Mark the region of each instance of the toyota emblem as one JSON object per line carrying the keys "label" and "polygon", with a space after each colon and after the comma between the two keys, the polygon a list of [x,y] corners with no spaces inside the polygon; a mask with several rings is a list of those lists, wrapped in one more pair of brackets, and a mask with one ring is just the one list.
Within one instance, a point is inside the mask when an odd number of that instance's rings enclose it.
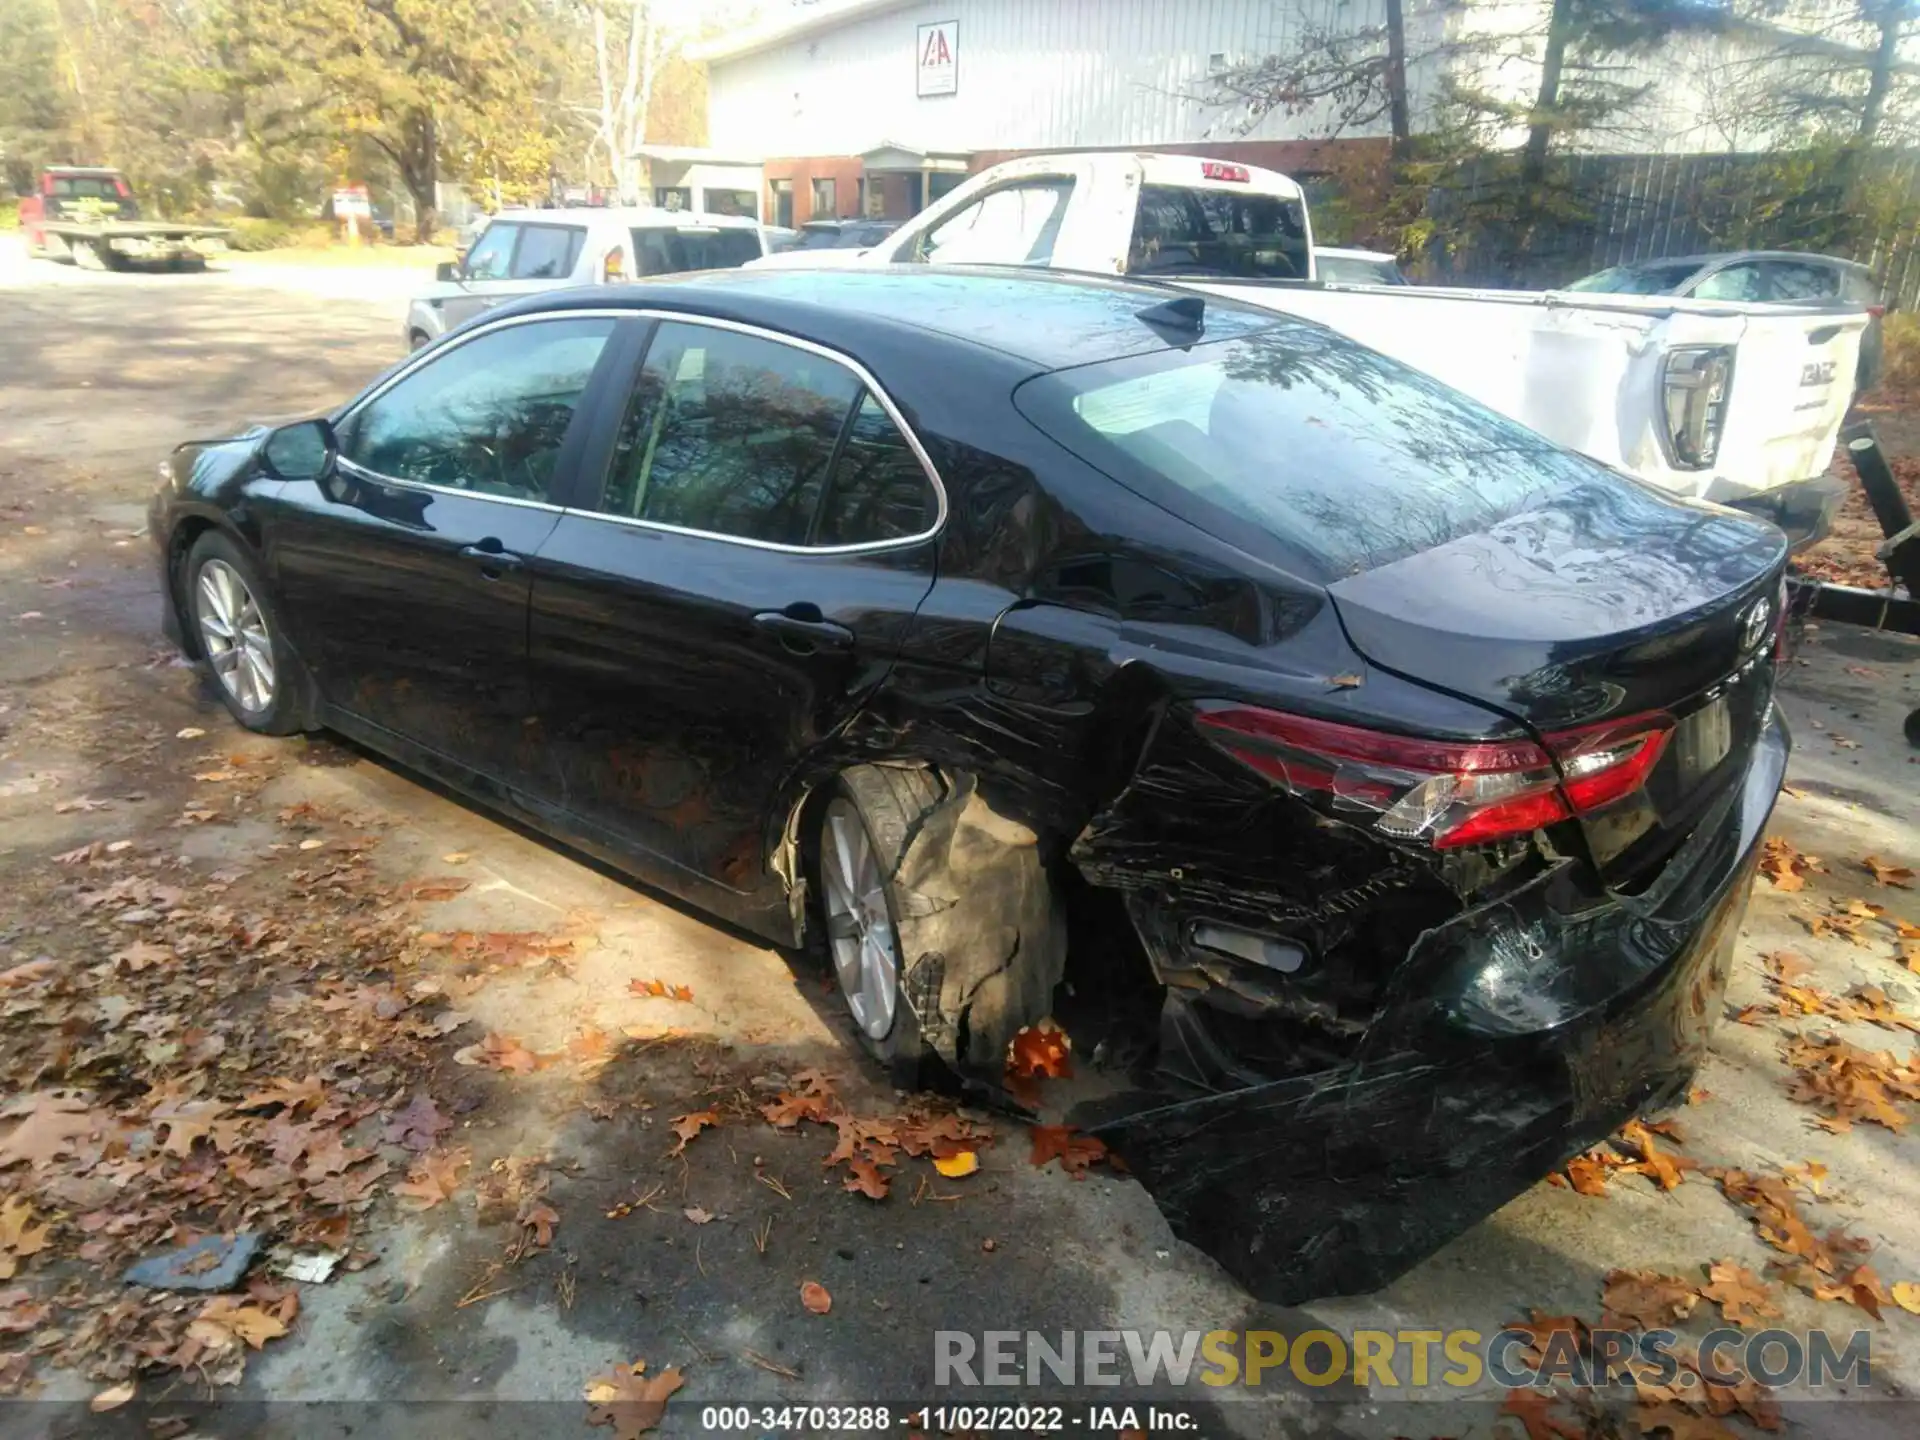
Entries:
{"label": "toyota emblem", "polygon": [[1747,611],[1742,621],[1741,654],[1758,647],[1766,637],[1771,610],[1771,601],[1763,598],[1754,603]]}

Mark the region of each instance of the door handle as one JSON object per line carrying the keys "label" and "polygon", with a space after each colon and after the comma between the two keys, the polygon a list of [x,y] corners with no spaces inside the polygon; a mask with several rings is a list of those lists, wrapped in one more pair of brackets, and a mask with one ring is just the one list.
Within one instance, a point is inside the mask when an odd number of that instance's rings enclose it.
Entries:
{"label": "door handle", "polygon": [[[806,618],[782,611],[770,611],[754,614],[753,623],[760,631],[776,636],[786,648],[803,654],[819,650],[846,650],[853,647],[854,633],[845,627],[823,619]],[[807,606],[817,616],[818,610]]]}
{"label": "door handle", "polygon": [[519,554],[506,550],[497,538],[489,537],[477,543],[461,548],[458,553],[463,558],[477,561],[483,574],[490,578],[497,578],[501,575],[521,568],[525,560]]}

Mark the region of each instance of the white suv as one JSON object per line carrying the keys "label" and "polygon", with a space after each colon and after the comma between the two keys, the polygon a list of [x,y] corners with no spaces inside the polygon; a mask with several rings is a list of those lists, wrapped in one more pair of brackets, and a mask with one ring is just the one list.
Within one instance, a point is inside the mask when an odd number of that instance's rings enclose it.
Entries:
{"label": "white suv", "polygon": [[460,261],[441,264],[434,285],[411,302],[405,324],[408,349],[416,349],[485,310],[522,295],[560,287],[597,284],[688,271],[738,267],[769,252],[762,227],[748,218],[647,207],[626,208],[509,210],[495,215]]}

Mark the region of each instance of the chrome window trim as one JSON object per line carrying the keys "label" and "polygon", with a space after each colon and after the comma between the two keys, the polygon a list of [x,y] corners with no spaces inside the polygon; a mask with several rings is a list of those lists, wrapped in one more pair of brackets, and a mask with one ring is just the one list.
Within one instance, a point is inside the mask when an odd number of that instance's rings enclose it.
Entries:
{"label": "chrome window trim", "polygon": [[340,455],[335,457],[335,467],[364,482],[418,491],[494,502],[558,514],[566,513],[566,508],[547,501],[526,499],[408,479],[393,478],[364,468]]}
{"label": "chrome window trim", "polygon": [[879,553],[922,545],[939,536],[949,517],[949,498],[943,480],[920,439],[886,390],[865,367],[848,355],[812,341],[748,323],[676,310],[637,308],[558,310],[501,318],[475,328],[452,343],[435,346],[406,362],[342,413],[335,428],[345,426],[362,409],[425,364],[481,336],[515,325],[579,318],[629,318],[710,326],[808,351],[847,369],[882,406],[918,461],[936,499],[936,513],[928,528],[912,536],[838,546],[798,545],[754,539],[618,515],[594,509],[553,505],[549,502],[525,500],[386,476],[358,466],[342,455],[335,460],[358,478],[432,492],[477,498],[583,516],[658,533],[684,535],[779,553],[807,556],[837,556]]}

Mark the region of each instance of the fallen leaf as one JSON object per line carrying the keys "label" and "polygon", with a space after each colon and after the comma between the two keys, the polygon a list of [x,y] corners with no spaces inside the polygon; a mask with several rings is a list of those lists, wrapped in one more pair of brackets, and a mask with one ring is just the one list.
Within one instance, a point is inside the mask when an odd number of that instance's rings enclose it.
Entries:
{"label": "fallen leaf", "polygon": [[832,1298],[825,1286],[813,1281],[807,1281],[801,1286],[800,1297],[802,1305],[813,1314],[824,1315],[830,1311],[832,1304]]}
{"label": "fallen leaf", "polygon": [[471,859],[470,852],[457,852],[446,853],[442,858],[443,863],[454,865],[464,864]]}
{"label": "fallen leaf", "polygon": [[1775,888],[1790,892],[1804,889],[1806,873],[1823,868],[1819,857],[1803,854],[1782,836],[1772,836],[1764,840],[1759,868]]}
{"label": "fallen leaf", "polygon": [[1602,1299],[1605,1323],[1616,1327],[1651,1330],[1668,1328],[1691,1314],[1699,1298],[1694,1286],[1679,1278],[1650,1272],[1615,1269],[1606,1273]]}
{"label": "fallen leaf", "polygon": [[137,1392],[137,1386],[133,1381],[127,1381],[99,1392],[90,1399],[88,1407],[92,1413],[103,1413],[116,1409],[132,1400]]}
{"label": "fallen leaf", "polygon": [[470,1152],[465,1146],[451,1151],[425,1155],[416,1160],[405,1181],[393,1186],[393,1193],[409,1208],[415,1210],[429,1209],[452,1198],[458,1187],[461,1175],[471,1163]]}
{"label": "fallen leaf", "polygon": [[490,1033],[475,1045],[463,1047],[454,1053],[454,1060],[461,1065],[500,1069],[519,1074],[529,1074],[540,1068],[541,1059],[516,1039],[496,1033]]}
{"label": "fallen leaf", "polygon": [[1831,1282],[1814,1284],[1812,1293],[1816,1299],[1825,1301],[1838,1300],[1851,1304],[1867,1313],[1878,1322],[1882,1317],[1882,1305],[1891,1298],[1877,1275],[1869,1266],[1861,1265],[1851,1270],[1847,1275]]}
{"label": "fallen leaf", "polygon": [[888,1193],[889,1181],[881,1174],[872,1161],[862,1158],[854,1158],[848,1164],[849,1175],[843,1180],[843,1187],[849,1191],[863,1194],[874,1200],[884,1199]]}
{"label": "fallen leaf", "polygon": [[702,1207],[694,1206],[683,1209],[683,1214],[687,1220],[696,1225],[704,1225],[710,1223],[715,1217]]}
{"label": "fallen leaf", "polygon": [[454,898],[470,887],[471,881],[455,877],[435,877],[411,882],[401,887],[400,893],[405,898],[424,903],[442,902]]}
{"label": "fallen leaf", "polygon": [[703,1129],[720,1123],[718,1114],[712,1110],[704,1110],[673,1117],[670,1124],[677,1138],[676,1143],[669,1154],[678,1155],[684,1151],[688,1142],[697,1137]]}
{"label": "fallen leaf", "polygon": [[33,1225],[34,1213],[26,1197],[15,1195],[0,1203],[0,1280],[12,1279],[16,1272],[18,1261],[39,1253],[47,1247],[50,1224]]}
{"label": "fallen leaf", "polygon": [[536,1198],[530,1197],[522,1206],[517,1222],[527,1234],[533,1244],[539,1248],[546,1248],[551,1245],[554,1227],[560,1223],[560,1216],[550,1205]]}
{"label": "fallen leaf", "polygon": [[406,1107],[397,1113],[386,1128],[385,1137],[389,1142],[399,1144],[417,1153],[432,1150],[445,1132],[452,1128],[452,1120],[440,1112],[431,1097],[423,1093],[416,1095]]}
{"label": "fallen leaf", "polygon": [[1006,1070],[1011,1075],[1026,1078],[1068,1078],[1072,1076],[1071,1043],[1065,1032],[1044,1021],[1038,1025],[1020,1028],[1009,1043]]}
{"label": "fallen leaf", "polygon": [[645,1361],[636,1361],[630,1366],[618,1366],[608,1375],[595,1377],[586,1384],[585,1397],[589,1407],[587,1422],[590,1427],[613,1427],[617,1440],[630,1440],[654,1428],[664,1415],[667,1401],[685,1383],[681,1372],[672,1366],[652,1378],[644,1377]]}
{"label": "fallen leaf", "polygon": [[1861,864],[1873,875],[1877,885],[1909,888],[1915,873],[1911,867],[1891,864],[1881,861],[1876,855],[1866,855]]}
{"label": "fallen leaf", "polygon": [[1915,1314],[1920,1314],[1920,1284],[1912,1281],[1901,1281],[1893,1284],[1890,1288],[1890,1297],[1902,1309]]}
{"label": "fallen leaf", "polygon": [[240,772],[229,769],[220,769],[196,773],[193,777],[195,781],[211,783],[223,783],[240,778]]}
{"label": "fallen leaf", "polygon": [[1058,1159],[1063,1170],[1076,1176],[1106,1156],[1107,1146],[1094,1136],[1076,1135],[1068,1126],[1033,1126],[1030,1133],[1032,1142],[1031,1163],[1036,1167],[1043,1167],[1051,1160]]}
{"label": "fallen leaf", "polygon": [[1353,673],[1345,673],[1331,676],[1328,681],[1329,688],[1336,689],[1354,688],[1363,685],[1363,676]]}
{"label": "fallen leaf", "polygon": [[61,1157],[79,1154],[79,1140],[96,1132],[102,1123],[84,1099],[57,1092],[40,1092],[23,1098],[8,1109],[26,1107],[24,1117],[0,1142],[0,1171],[24,1160],[40,1168]]}
{"label": "fallen leaf", "polygon": [[970,1150],[962,1150],[949,1157],[934,1157],[933,1164],[937,1172],[946,1178],[961,1178],[975,1173],[979,1168],[977,1152]]}
{"label": "fallen leaf", "polygon": [[221,1296],[210,1302],[197,1316],[194,1323],[215,1326],[245,1342],[251,1349],[260,1350],[268,1340],[285,1336],[288,1326],[280,1317],[254,1305],[241,1304],[235,1297]]}
{"label": "fallen leaf", "polygon": [[53,808],[55,814],[82,813],[89,813],[110,808],[111,801],[97,800],[87,796],[82,796],[73,800],[57,803]]}
{"label": "fallen leaf", "polygon": [[176,733],[176,739],[194,739],[203,737],[207,732],[202,728],[189,726],[183,728]]}
{"label": "fallen leaf", "polygon": [[1709,1265],[1709,1283],[1699,1291],[1702,1297],[1718,1305],[1725,1319],[1742,1327],[1762,1324],[1766,1319],[1779,1317],[1783,1312],[1772,1301],[1773,1292],[1760,1278],[1729,1258]]}

